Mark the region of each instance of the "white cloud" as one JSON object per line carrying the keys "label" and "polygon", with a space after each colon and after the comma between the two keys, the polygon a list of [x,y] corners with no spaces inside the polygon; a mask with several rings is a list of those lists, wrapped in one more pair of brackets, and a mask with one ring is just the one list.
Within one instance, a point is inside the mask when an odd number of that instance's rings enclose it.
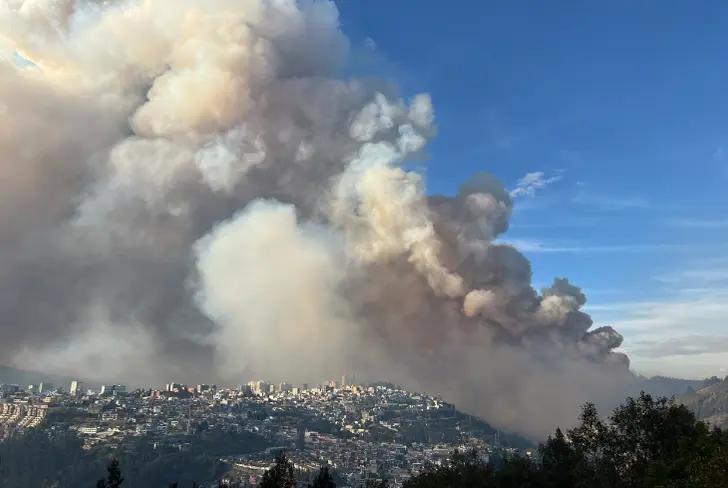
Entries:
{"label": "white cloud", "polygon": [[545,173],[541,171],[536,172],[530,172],[519,179],[515,187],[509,193],[512,198],[529,197],[534,197],[537,190],[543,189],[549,185],[562,179],[561,175],[546,177]]}
{"label": "white cloud", "polygon": [[668,331],[683,331],[688,330],[694,333],[697,326],[702,333],[710,329],[716,332],[722,331],[728,318],[728,289],[714,291],[698,296],[691,293],[680,293],[676,295],[653,300],[621,302],[595,305],[588,306],[588,311],[604,322],[608,322],[620,331],[631,332],[642,335]]}
{"label": "white cloud", "polygon": [[506,241],[497,241],[497,243],[511,245],[521,251],[528,253],[628,253],[651,252],[659,250],[679,250],[688,247],[681,244],[636,244],[614,245],[584,245],[577,243],[568,244],[552,243],[536,239],[523,238],[525,239],[510,239]]}
{"label": "white cloud", "polygon": [[728,287],[715,289],[703,289],[699,294],[691,290],[682,290],[676,294],[652,300],[625,302],[618,302],[586,306],[586,311],[591,314],[596,323],[610,325],[625,335],[623,349],[630,357],[633,369],[644,374],[658,374],[682,377],[703,377],[718,374],[721,368],[728,367],[728,337],[726,333],[728,322]]}
{"label": "white cloud", "polygon": [[377,49],[377,45],[376,41],[372,38],[367,36],[364,40],[364,44],[366,48],[371,50],[375,50]]}
{"label": "white cloud", "polygon": [[[697,283],[701,285],[705,285],[721,283],[728,283],[728,267],[724,268],[687,270],[665,274],[655,277],[655,280],[664,283],[674,285],[681,285],[688,282]],[[700,290],[704,288],[695,288],[696,285],[691,285],[684,289],[694,290]]]}
{"label": "white cloud", "polygon": [[717,353],[728,353],[728,335],[712,335],[692,334],[684,336],[671,338],[663,341],[646,340],[644,341],[637,341],[633,353],[640,356],[659,358],[667,356],[687,356]]}
{"label": "white cloud", "polygon": [[718,286],[728,286],[728,257],[720,257],[716,258],[705,258],[694,261],[691,266],[683,269],[676,270],[672,270],[668,272],[654,277],[655,281],[668,285],[674,289],[679,289],[685,292],[689,291],[693,293],[700,292],[704,290],[713,290]]}

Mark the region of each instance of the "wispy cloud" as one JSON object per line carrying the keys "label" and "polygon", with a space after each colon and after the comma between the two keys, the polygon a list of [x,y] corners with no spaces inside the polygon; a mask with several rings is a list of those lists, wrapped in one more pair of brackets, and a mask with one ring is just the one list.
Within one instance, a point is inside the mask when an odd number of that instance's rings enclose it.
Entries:
{"label": "wispy cloud", "polygon": [[683,332],[723,332],[728,324],[728,288],[707,290],[701,295],[682,293],[654,300],[606,303],[586,306],[587,310],[601,321],[610,323],[619,330],[628,331],[637,335],[671,334]]}
{"label": "wispy cloud", "polygon": [[593,193],[581,189],[573,198],[572,202],[576,204],[598,208],[604,210],[608,210],[613,211],[639,208],[644,209],[650,207],[650,203],[643,197],[639,196],[629,196],[607,195]]}
{"label": "wispy cloud", "polygon": [[675,288],[693,292],[708,289],[714,289],[718,286],[728,286],[728,257],[719,257],[715,258],[708,258],[696,260],[688,267],[681,269],[671,271],[654,277],[656,281],[669,285]]}
{"label": "wispy cloud", "polygon": [[593,227],[601,223],[603,219],[592,216],[588,217],[579,217],[567,215],[561,216],[557,215],[548,221],[539,221],[523,222],[517,221],[513,222],[509,225],[509,229],[543,229],[564,228],[570,228],[574,227],[578,228],[583,227]]}
{"label": "wispy cloud", "polygon": [[644,341],[636,341],[636,346],[631,352],[635,355],[653,358],[659,358],[673,356],[685,356],[705,354],[728,353],[728,335],[705,335],[693,334],[684,336],[671,338],[661,341],[650,340]]}
{"label": "wispy cloud", "polygon": [[706,229],[728,228],[728,219],[701,219],[679,218],[675,218],[671,219],[667,219],[663,222],[668,225],[683,228]]}
{"label": "wispy cloud", "polygon": [[523,252],[534,253],[619,253],[648,252],[660,250],[678,250],[687,248],[688,246],[680,244],[636,244],[614,245],[590,245],[549,243],[549,242],[536,239],[510,239],[497,241],[498,243],[511,245]]}
{"label": "wispy cloud", "polygon": [[629,355],[634,369],[642,374],[661,374],[680,377],[704,377],[718,374],[720,370],[728,365],[728,337],[726,333],[728,322],[728,288],[712,288],[697,294],[684,292],[648,301],[615,302],[596,305],[586,305],[585,310],[590,313],[597,324],[611,325],[626,337],[622,349]]}
{"label": "wispy cloud", "polygon": [[515,187],[510,192],[511,198],[534,197],[537,191],[546,187],[562,179],[562,175],[559,174],[547,177],[544,172],[540,171],[528,173],[519,179]]}
{"label": "wispy cloud", "polygon": [[728,268],[718,268],[714,269],[703,269],[687,270],[655,276],[655,280],[663,283],[674,284],[683,284],[690,283],[688,289],[695,289],[696,286],[721,283],[728,283]]}

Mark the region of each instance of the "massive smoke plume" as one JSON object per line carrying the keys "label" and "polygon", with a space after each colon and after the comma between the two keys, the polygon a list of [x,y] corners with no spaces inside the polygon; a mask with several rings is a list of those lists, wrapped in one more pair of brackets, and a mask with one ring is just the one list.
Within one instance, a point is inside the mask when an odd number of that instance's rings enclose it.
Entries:
{"label": "massive smoke plume", "polygon": [[516,249],[493,241],[507,229],[513,203],[500,183],[486,174],[475,175],[455,196],[427,196],[422,176],[402,163],[423,158],[427,141],[435,134],[433,107],[427,94],[402,99],[390,82],[346,77],[349,46],[338,25],[337,10],[331,2],[280,0],[139,0],[135,1],[5,0],[0,11],[0,362],[100,379],[123,378],[137,382],[158,382],[172,379],[242,381],[254,376],[313,382],[353,371],[369,379],[387,379],[438,393],[499,426],[535,436],[572,420],[580,402],[610,398],[631,378],[626,357],[614,351],[622,337],[609,327],[593,329],[582,292],[563,278],[539,293],[532,288],[530,264]]}

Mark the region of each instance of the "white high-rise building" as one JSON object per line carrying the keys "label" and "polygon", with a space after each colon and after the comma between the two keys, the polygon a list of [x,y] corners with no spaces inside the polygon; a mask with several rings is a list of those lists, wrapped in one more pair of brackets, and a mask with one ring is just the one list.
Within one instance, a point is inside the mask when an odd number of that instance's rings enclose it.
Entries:
{"label": "white high-rise building", "polygon": [[271,393],[271,389],[272,385],[262,380],[259,380],[254,382],[253,392],[257,395],[261,396],[265,396]]}
{"label": "white high-rise building", "polygon": [[72,397],[74,397],[79,396],[83,394],[83,382],[78,381],[76,380],[72,380],[70,386],[69,392]]}

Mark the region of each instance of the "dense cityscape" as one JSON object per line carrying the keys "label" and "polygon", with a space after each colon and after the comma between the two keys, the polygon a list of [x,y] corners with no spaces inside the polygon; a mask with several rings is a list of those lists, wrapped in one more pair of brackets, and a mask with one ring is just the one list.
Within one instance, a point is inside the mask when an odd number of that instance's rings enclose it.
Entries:
{"label": "dense cityscape", "polygon": [[24,386],[8,384],[0,386],[0,440],[21,436],[29,429],[38,428],[50,435],[60,430],[74,432],[82,441],[84,450],[113,455],[120,452],[138,450],[140,442],[160,455],[171,452],[193,452],[214,444],[211,451],[218,454],[216,473],[221,480],[254,487],[279,451],[285,450],[295,466],[298,478],[306,481],[323,466],[329,466],[342,486],[358,487],[370,480],[388,479],[391,486],[398,486],[428,466],[441,464],[454,450],[476,448],[485,462],[511,456],[535,456],[525,440],[501,434],[479,419],[464,414],[437,397],[408,391],[388,384],[358,385],[343,378],[314,386],[252,381],[235,388],[223,388],[204,384],[189,386],[172,382],[163,388],[128,391],[124,385],[104,385],[96,390],[88,389],[79,381],[72,381],[67,389],[44,383]]}

